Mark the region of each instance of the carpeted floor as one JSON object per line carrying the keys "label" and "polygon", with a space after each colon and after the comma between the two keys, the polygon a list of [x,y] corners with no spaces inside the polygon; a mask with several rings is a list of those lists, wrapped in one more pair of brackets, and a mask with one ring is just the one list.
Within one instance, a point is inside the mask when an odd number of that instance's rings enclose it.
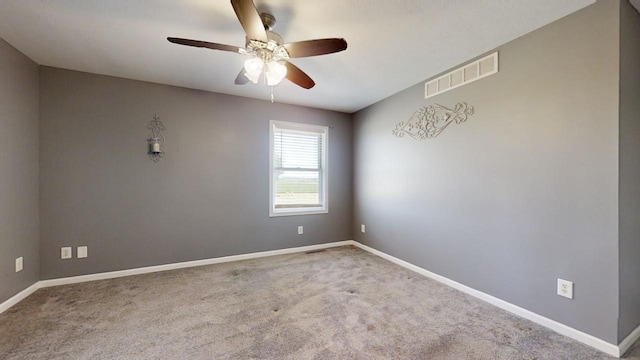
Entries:
{"label": "carpeted floor", "polygon": [[[379,258],[354,247],[342,247],[319,252],[294,254],[41,289],[0,316],[0,359],[350,359],[612,359],[598,351]],[[625,359],[640,359],[640,346],[636,343]]]}

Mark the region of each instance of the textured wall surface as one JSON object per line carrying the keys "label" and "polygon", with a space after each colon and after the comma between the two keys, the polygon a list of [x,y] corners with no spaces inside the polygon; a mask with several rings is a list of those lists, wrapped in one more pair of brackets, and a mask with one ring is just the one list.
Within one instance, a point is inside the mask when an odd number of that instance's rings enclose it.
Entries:
{"label": "textured wall surface", "polygon": [[[38,156],[39,151],[38,140],[39,76],[38,65],[0,38],[0,303],[39,280],[39,243]],[[24,271],[15,273],[15,260],[18,256],[24,258]]]}
{"label": "textured wall surface", "polygon": [[[618,289],[618,78],[619,5],[617,1],[600,1],[593,5],[500,47],[500,73],[426,100],[423,82],[357,113],[354,125],[354,183],[356,240],[451,279],[613,343],[617,343]],[[452,105],[463,101],[475,107],[475,113],[466,123],[450,125],[438,138],[421,141],[393,136],[392,131],[398,122],[408,120],[419,107],[430,104]],[[574,301],[556,295],[557,277],[575,282]],[[366,224],[366,234],[359,233],[359,224]]]}
{"label": "textured wall surface", "polygon": [[640,170],[640,14],[626,1],[621,1],[620,62],[620,215],[620,308],[619,341],[623,340],[634,329],[640,325]]}
{"label": "textured wall surface", "polygon": [[[41,71],[42,102],[41,107],[41,215],[41,259],[43,279],[108,271],[293,247],[351,239],[352,209],[351,176],[352,170],[351,121],[347,114],[286,105],[135,81],[44,67]],[[268,204],[269,176],[269,123],[270,119],[329,125],[329,214],[269,218]],[[155,164],[148,157],[146,140],[150,133],[146,128],[156,113],[166,128],[165,158]],[[74,246],[74,260],[59,260],[61,246]],[[75,246],[89,246],[89,258],[75,259]],[[304,235],[297,235],[297,225],[304,225]],[[269,89],[265,87],[265,98],[269,97]]]}

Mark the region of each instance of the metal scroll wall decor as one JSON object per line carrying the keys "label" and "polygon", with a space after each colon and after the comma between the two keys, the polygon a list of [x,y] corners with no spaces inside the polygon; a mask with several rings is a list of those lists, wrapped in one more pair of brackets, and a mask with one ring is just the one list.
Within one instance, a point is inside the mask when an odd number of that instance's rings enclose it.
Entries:
{"label": "metal scroll wall decor", "polygon": [[468,117],[474,114],[474,108],[464,103],[457,103],[453,109],[437,104],[425,106],[416,111],[409,120],[398,123],[392,133],[397,137],[401,138],[407,135],[417,140],[423,140],[437,137],[447,126],[453,122],[460,124],[466,121]]}
{"label": "metal scroll wall decor", "polygon": [[152,161],[157,162],[165,156],[165,152],[161,149],[165,142],[165,139],[162,133],[165,129],[165,127],[162,123],[157,115],[154,115],[153,119],[147,127],[147,129],[151,130],[151,136],[147,139],[149,148],[148,150],[148,154]]}

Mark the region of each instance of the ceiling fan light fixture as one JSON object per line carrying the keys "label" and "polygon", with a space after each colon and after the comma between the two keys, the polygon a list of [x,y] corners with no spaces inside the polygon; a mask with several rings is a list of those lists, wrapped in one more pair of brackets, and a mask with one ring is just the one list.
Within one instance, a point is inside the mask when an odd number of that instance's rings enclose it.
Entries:
{"label": "ceiling fan light fixture", "polygon": [[265,13],[259,14],[253,0],[231,0],[231,4],[242,27],[246,36],[245,48],[205,41],[171,37],[166,38],[170,42],[187,46],[232,52],[249,56],[235,81],[236,85],[242,85],[250,81],[257,85],[264,71],[264,82],[273,88],[285,78],[304,89],[310,89],[315,86],[315,82],[299,68],[288,60],[292,58],[309,57],[334,53],[346,50],[347,44],[343,38],[328,38],[285,43],[280,35],[272,31],[275,24],[274,15]]}
{"label": "ceiling fan light fixture", "polygon": [[280,83],[286,76],[287,72],[287,68],[282,62],[278,61],[270,61],[266,66],[265,72],[265,76],[267,81],[267,85],[274,86]]}
{"label": "ceiling fan light fixture", "polygon": [[264,61],[259,57],[254,57],[247,59],[244,63],[245,75],[249,80],[255,84],[257,84],[259,80],[261,74],[264,68]]}

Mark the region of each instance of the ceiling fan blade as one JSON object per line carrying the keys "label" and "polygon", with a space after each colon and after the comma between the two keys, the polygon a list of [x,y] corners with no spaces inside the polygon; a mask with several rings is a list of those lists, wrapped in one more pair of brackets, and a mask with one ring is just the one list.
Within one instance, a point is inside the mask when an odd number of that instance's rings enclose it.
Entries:
{"label": "ceiling fan blade", "polygon": [[347,42],[341,38],[330,38],[326,39],[322,39],[302,41],[285,44],[284,47],[292,58],[307,57],[333,53],[342,51],[347,48]]}
{"label": "ceiling fan blade", "polygon": [[243,85],[249,82],[249,79],[244,75],[245,73],[245,69],[243,68],[236,77],[235,82],[236,85]]}
{"label": "ceiling fan blade", "polygon": [[287,71],[286,78],[292,82],[306,89],[309,89],[315,86],[315,82],[305,73],[296,66],[289,62],[285,62],[285,67],[286,65]]}
{"label": "ceiling fan blade", "polygon": [[168,37],[167,40],[173,43],[190,46],[197,47],[207,48],[217,50],[228,51],[233,52],[240,53],[240,48],[235,46],[221,44],[209,42],[194,40],[180,38]]}
{"label": "ceiling fan blade", "polygon": [[268,38],[265,29],[264,25],[256,8],[252,0],[231,0],[231,3],[236,14],[248,38],[252,40],[259,40],[264,42],[268,42]]}

